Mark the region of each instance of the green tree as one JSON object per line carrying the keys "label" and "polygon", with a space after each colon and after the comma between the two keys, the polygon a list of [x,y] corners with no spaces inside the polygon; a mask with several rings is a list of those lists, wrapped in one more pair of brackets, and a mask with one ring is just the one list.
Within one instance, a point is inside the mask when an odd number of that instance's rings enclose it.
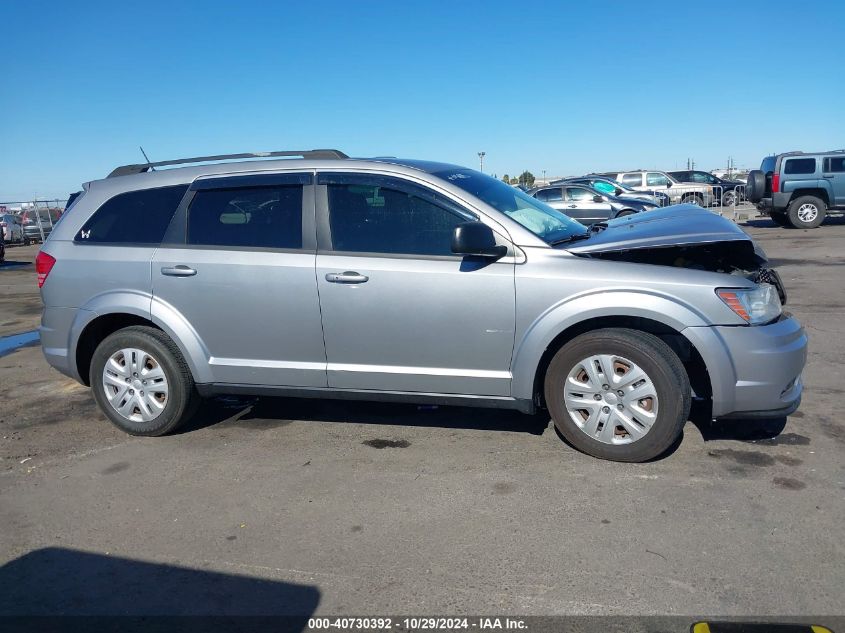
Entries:
{"label": "green tree", "polygon": [[526,170],[520,175],[518,180],[518,184],[529,187],[532,187],[535,181],[535,176],[530,172]]}
{"label": "green tree", "polygon": [[510,182],[510,178],[508,174],[505,174],[502,178],[502,180],[504,183],[509,184]]}

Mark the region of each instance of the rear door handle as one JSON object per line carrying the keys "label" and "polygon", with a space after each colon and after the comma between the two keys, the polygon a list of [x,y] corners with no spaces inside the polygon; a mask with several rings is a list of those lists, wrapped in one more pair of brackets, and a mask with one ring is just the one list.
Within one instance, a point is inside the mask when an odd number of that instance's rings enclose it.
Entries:
{"label": "rear door handle", "polygon": [[350,284],[356,284],[368,282],[369,277],[353,271],[347,271],[342,273],[327,273],[325,276],[326,281],[333,283]]}
{"label": "rear door handle", "polygon": [[197,272],[196,270],[185,265],[179,265],[172,267],[161,267],[161,274],[166,276],[183,277],[194,276]]}

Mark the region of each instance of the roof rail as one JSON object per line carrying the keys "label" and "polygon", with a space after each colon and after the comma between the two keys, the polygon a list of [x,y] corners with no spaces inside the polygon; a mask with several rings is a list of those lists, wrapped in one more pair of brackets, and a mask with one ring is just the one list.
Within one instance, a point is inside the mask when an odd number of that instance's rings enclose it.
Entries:
{"label": "roof rail", "polygon": [[108,178],[143,173],[153,170],[157,167],[217,161],[253,158],[292,157],[299,157],[309,159],[344,159],[349,157],[339,150],[331,149],[315,149],[302,151],[282,151],[245,153],[185,158],[149,163],[124,165],[116,168],[107,176]]}

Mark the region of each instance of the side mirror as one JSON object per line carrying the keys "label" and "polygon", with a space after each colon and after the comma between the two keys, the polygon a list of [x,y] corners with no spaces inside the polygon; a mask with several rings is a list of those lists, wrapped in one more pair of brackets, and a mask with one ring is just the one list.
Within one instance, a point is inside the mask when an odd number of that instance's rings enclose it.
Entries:
{"label": "side mirror", "polygon": [[623,192],[623,190],[622,189],[617,187],[616,189],[615,187],[615,195],[618,196],[622,194]]}
{"label": "side mirror", "polygon": [[459,255],[477,256],[498,259],[505,256],[508,250],[507,246],[495,244],[495,236],[491,228],[481,222],[474,221],[462,223],[456,226],[452,237],[451,248],[452,252]]}
{"label": "side mirror", "polygon": [[604,197],[600,195],[594,195],[593,197],[593,201],[597,203],[605,202],[604,201]]}
{"label": "side mirror", "polygon": [[666,189],[671,188],[672,184],[671,182],[670,182],[666,184]]}

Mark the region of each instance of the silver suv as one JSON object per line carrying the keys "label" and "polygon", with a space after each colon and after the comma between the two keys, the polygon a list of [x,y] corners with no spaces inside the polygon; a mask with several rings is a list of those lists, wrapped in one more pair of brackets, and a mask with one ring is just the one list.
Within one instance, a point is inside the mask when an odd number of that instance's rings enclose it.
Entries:
{"label": "silver suv", "polygon": [[712,185],[701,183],[681,183],[665,172],[659,171],[645,171],[641,170],[628,172],[614,172],[607,175],[627,186],[639,191],[662,189],[669,197],[672,204],[687,203],[708,207],[721,197],[714,197],[714,191]]}
{"label": "silver suv", "polygon": [[[529,413],[544,406],[563,436],[576,447],[596,457],[625,461],[643,461],[662,454],[678,438],[694,399],[709,403],[714,418],[787,415],[799,406],[807,341],[801,325],[780,307],[786,298],[779,278],[749,237],[729,221],[691,204],[618,219],[588,228],[516,189],[471,169],[442,163],[393,159],[351,159],[334,149],[191,159],[117,168],[107,179],[90,182],[53,231],[36,260],[44,307],[40,333],[45,358],[59,371],[91,387],[100,408],[113,423],[132,435],[162,435],[192,416],[199,397],[242,393],[306,397],[380,400],[510,408]],[[260,157],[269,159],[154,170],[158,166]]]}

